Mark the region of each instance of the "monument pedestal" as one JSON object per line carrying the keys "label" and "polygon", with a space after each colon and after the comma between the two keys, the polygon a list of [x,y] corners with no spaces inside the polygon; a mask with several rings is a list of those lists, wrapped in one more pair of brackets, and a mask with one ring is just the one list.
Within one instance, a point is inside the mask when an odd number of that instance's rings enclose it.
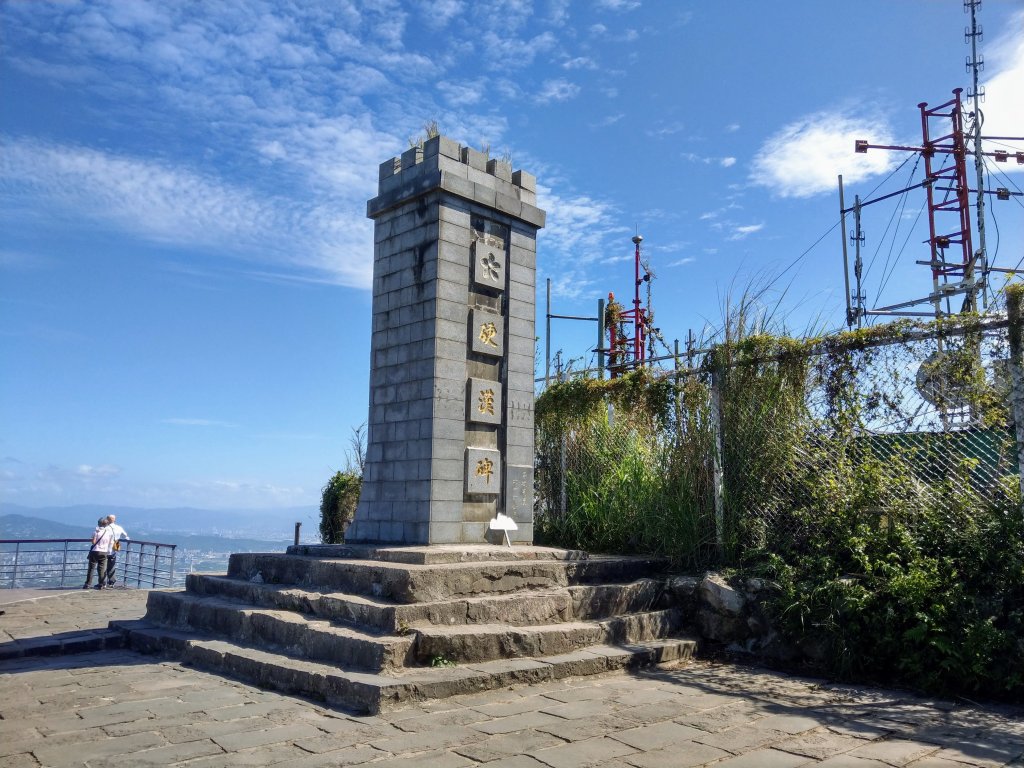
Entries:
{"label": "monument pedestal", "polygon": [[536,234],[546,217],[537,206],[535,178],[440,135],[380,165],[379,195],[368,203],[368,215],[375,221],[375,239],[369,418],[362,492],[356,515],[346,534],[346,541],[418,545],[500,541],[503,533],[490,531],[491,522],[500,512],[515,520],[512,542],[533,542],[533,433]]}

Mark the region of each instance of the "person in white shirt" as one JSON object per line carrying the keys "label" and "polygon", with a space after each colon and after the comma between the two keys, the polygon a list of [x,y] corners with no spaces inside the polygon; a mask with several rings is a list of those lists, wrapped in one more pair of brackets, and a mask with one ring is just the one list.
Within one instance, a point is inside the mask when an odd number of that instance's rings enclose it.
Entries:
{"label": "person in white shirt", "polygon": [[113,539],[113,533],[106,518],[101,518],[93,535],[91,548],[88,557],[88,567],[86,580],[83,589],[88,589],[91,585],[94,568],[97,575],[97,584],[95,589],[99,590],[103,588],[106,576],[107,555],[111,548]]}
{"label": "person in white shirt", "polygon": [[113,586],[116,582],[116,572],[115,574],[117,554],[120,547],[120,543],[122,539],[126,541],[130,539],[124,528],[116,523],[116,515],[110,514],[107,518],[112,534],[110,545],[110,549],[107,556],[106,565],[106,582],[107,586]]}

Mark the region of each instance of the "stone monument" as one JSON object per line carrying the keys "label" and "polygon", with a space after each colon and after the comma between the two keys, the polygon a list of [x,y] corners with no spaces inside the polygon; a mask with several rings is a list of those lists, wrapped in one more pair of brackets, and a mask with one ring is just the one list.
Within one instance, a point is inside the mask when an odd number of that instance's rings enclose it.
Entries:
{"label": "stone monument", "polygon": [[509,534],[512,542],[532,543],[533,511],[535,300],[536,233],[545,224],[545,212],[536,207],[536,178],[441,135],[380,165],[378,196],[368,202],[367,215],[375,221],[370,396],[366,459],[361,497],[346,542],[412,545],[485,543],[491,521],[507,514],[517,525]]}

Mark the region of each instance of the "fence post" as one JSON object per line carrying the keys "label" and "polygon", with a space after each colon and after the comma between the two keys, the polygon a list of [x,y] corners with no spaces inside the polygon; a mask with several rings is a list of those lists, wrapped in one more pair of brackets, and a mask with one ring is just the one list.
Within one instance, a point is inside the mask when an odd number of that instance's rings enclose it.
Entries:
{"label": "fence post", "polygon": [[10,588],[13,589],[16,585],[16,576],[18,568],[20,551],[20,542],[15,542],[15,549],[13,565],[11,573],[11,581]]}
{"label": "fence post", "polygon": [[725,551],[724,540],[724,473],[723,436],[721,412],[721,375],[716,362],[711,371],[711,417],[714,440],[713,463],[713,490],[715,521],[716,549],[719,560],[724,560]]}
{"label": "fence post", "polygon": [[300,522],[295,522],[294,533],[294,546],[299,546],[300,540],[300,534],[302,523]]}
{"label": "fence post", "polygon": [[1024,498],[1024,325],[1022,315],[1021,294],[1017,291],[1007,291],[1008,332],[1010,352],[1009,362],[1011,385],[1011,402],[1015,430],[1018,474],[1022,500]]}
{"label": "fence post", "polygon": [[69,542],[66,538],[63,545],[64,549],[62,558],[60,587],[64,588],[65,584],[67,566],[68,552],[68,546]]}

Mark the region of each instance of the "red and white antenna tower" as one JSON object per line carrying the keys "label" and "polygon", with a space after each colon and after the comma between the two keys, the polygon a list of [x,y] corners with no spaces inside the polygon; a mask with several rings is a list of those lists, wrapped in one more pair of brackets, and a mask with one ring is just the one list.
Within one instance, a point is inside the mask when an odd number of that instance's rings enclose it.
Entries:
{"label": "red and white antenna tower", "polygon": [[[647,341],[651,331],[651,314],[649,306],[645,307],[641,305],[641,285],[650,282],[651,274],[641,262],[641,244],[644,238],[638,233],[631,239],[635,246],[634,261],[634,297],[632,302],[633,308],[629,310],[620,310],[607,324],[609,347],[608,367],[612,378],[626,371],[633,370],[646,364]],[[616,307],[614,294],[609,292],[609,307]],[[632,322],[633,336],[627,335],[626,327]]]}

